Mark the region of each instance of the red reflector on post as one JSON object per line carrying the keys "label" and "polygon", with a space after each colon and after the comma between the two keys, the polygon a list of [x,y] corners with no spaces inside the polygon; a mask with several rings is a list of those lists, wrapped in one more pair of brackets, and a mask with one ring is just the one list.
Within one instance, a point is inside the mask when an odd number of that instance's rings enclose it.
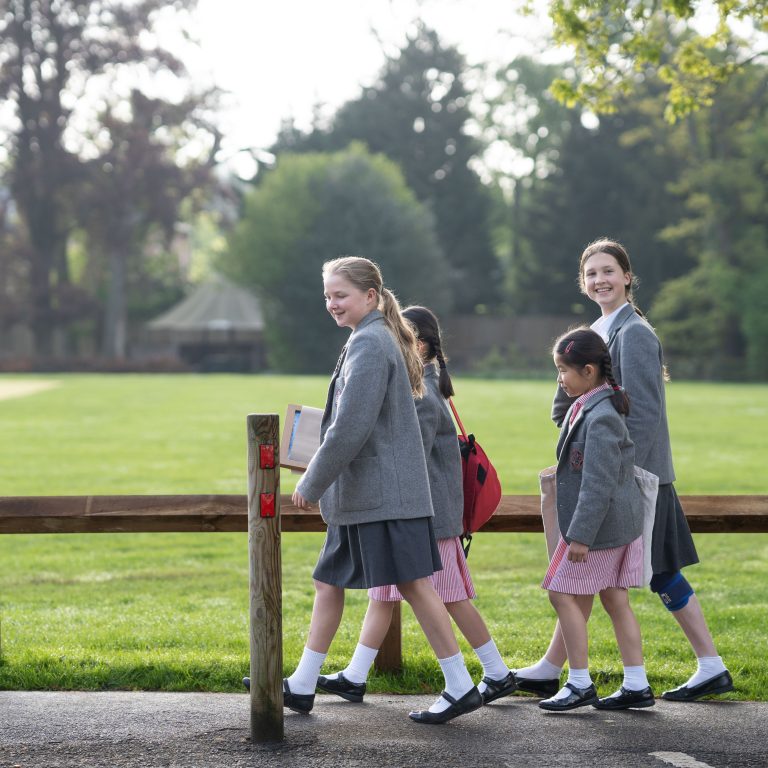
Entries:
{"label": "red reflector on post", "polygon": [[262,493],[260,496],[260,516],[263,518],[275,517],[275,493]]}
{"label": "red reflector on post", "polygon": [[272,444],[260,444],[259,448],[260,460],[260,469],[273,469],[275,466],[275,446]]}

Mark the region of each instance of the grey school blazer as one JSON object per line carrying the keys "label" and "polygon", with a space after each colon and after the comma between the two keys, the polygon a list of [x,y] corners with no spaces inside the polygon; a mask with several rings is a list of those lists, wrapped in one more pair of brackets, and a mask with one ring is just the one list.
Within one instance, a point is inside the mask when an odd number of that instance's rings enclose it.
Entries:
{"label": "grey school blazer", "polygon": [[321,514],[327,524],[348,525],[379,521],[433,516],[426,465],[414,400],[403,356],[380,311],[374,310],[363,318],[349,338],[346,355],[337,376],[331,383],[321,427],[321,444],[296,488],[309,502],[319,501]]}
{"label": "grey school blazer", "polygon": [[[659,340],[650,324],[635,312],[631,304],[623,308],[615,319],[609,334],[608,346],[611,356],[614,375],[617,381],[626,391],[630,400],[630,411],[626,419],[631,438],[635,445],[635,461],[637,465],[658,476],[660,485],[673,483],[675,479],[667,418],[663,369],[663,352]],[[559,427],[562,423],[563,418],[572,401],[558,385],[552,408],[552,418]]]}
{"label": "grey school blazer", "polygon": [[615,409],[611,401],[612,390],[604,390],[593,395],[585,404],[570,427],[565,419],[557,446],[557,504],[559,528],[566,542],[577,541],[595,550],[628,544],[642,534],[643,520],[640,492],[634,477],[635,453],[624,419]]}
{"label": "grey school blazer", "polygon": [[424,370],[425,396],[416,402],[416,410],[420,426],[429,479],[429,483],[434,513],[433,527],[436,539],[451,538],[461,535],[463,528],[463,492],[461,459],[457,434],[448,406],[439,389],[439,376],[434,364],[428,364]]}

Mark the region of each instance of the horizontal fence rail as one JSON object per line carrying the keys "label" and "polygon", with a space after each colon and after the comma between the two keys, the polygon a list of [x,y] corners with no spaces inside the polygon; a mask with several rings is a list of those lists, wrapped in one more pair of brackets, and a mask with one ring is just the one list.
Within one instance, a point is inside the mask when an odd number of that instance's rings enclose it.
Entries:
{"label": "horizontal fence rail", "polygon": [[[0,497],[0,534],[62,533],[197,532],[246,532],[248,528],[248,504],[246,495],[105,495],[101,496],[34,496]],[[698,533],[768,533],[768,495],[688,495],[680,497],[691,531]],[[499,509],[483,528],[482,532],[541,532],[540,496],[536,495],[510,495],[503,497]],[[292,504],[290,495],[282,495],[279,500],[282,532],[324,532],[325,526],[318,511],[301,511]]]}

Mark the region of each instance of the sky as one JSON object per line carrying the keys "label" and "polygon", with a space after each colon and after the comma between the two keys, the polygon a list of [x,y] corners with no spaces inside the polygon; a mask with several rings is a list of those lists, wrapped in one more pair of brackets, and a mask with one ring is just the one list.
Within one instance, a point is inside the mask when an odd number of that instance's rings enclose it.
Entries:
{"label": "sky", "polygon": [[411,23],[419,17],[436,30],[444,42],[458,46],[470,64],[496,60],[509,61],[519,52],[542,54],[544,32],[548,27],[541,18],[525,18],[518,12],[519,0],[199,0],[191,31],[199,40],[199,51],[184,54],[189,68],[198,83],[214,83],[228,92],[220,123],[226,137],[223,154],[234,155],[240,147],[266,148],[274,142],[282,120],[292,116],[300,127],[308,127],[315,104],[324,103],[331,111],[359,94],[361,86],[371,84],[384,62],[385,51],[390,54],[402,46]]}

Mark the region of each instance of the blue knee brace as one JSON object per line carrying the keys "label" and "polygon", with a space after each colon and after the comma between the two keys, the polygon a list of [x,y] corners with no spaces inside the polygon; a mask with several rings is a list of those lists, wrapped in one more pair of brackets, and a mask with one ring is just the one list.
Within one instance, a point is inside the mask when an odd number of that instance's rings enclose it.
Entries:
{"label": "blue knee brace", "polygon": [[672,612],[679,610],[686,606],[694,591],[681,572],[654,574],[649,585],[652,591],[658,593],[660,598],[668,610]]}

